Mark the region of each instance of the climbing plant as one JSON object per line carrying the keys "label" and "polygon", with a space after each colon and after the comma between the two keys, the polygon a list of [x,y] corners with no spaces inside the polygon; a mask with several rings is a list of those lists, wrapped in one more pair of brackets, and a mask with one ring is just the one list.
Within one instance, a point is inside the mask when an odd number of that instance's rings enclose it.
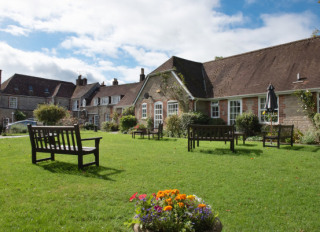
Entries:
{"label": "climbing plant", "polygon": [[[162,79],[160,85],[161,91],[163,94],[171,99],[176,100],[178,101],[180,109],[184,112],[188,112],[189,108],[189,97],[186,93],[182,86],[176,82],[172,83],[168,83],[171,76],[167,73],[163,73],[159,74]],[[178,73],[178,77],[185,86],[185,83],[184,76],[180,73]]]}
{"label": "climbing plant", "polygon": [[316,104],[312,94],[309,90],[303,91],[305,90],[296,90],[294,94],[296,95],[300,102],[301,109],[308,117],[312,122],[315,125],[314,117],[316,113]]}

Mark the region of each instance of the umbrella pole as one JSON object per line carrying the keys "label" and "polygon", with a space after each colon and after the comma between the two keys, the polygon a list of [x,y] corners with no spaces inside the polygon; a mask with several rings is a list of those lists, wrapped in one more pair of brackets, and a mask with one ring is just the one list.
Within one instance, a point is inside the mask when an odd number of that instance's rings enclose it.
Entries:
{"label": "umbrella pole", "polygon": [[[272,136],[272,130],[273,132],[272,127],[272,113],[271,111],[270,124],[271,122],[270,131],[270,136]],[[270,139],[270,143],[272,144],[272,139]]]}

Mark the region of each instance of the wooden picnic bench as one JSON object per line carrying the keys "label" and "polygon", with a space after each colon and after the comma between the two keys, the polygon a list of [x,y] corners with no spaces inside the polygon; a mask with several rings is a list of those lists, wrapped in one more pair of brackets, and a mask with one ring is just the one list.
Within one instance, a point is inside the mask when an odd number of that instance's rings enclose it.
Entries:
{"label": "wooden picnic bench", "polygon": [[199,148],[199,141],[225,141],[225,142],[229,141],[230,143],[230,151],[231,149],[234,153],[234,126],[222,125],[202,125],[190,124],[188,127],[188,151],[192,150],[192,148],[195,148],[195,143],[197,140],[197,145]]}
{"label": "wooden picnic bench", "polygon": [[[82,139],[80,135],[79,125],[69,126],[36,126],[28,125],[29,136],[32,148],[32,163],[35,164],[38,162],[49,160],[55,160],[55,154],[59,154],[78,155],[78,168],[81,169],[84,167],[95,164],[97,166],[99,166],[99,144],[101,137],[90,138],[86,138]],[[83,164],[83,156],[94,153],[95,161],[93,162]],[[51,155],[49,158],[37,159],[36,152],[50,153]],[[93,139],[95,142],[95,147],[84,147],[82,143],[84,141],[88,141]]]}
{"label": "wooden picnic bench", "polygon": [[[288,144],[292,146],[293,146],[293,139],[294,125],[280,125],[282,124],[273,126],[272,133],[271,135],[267,128],[263,133],[263,147],[275,147],[280,148],[280,144]],[[269,140],[271,141],[270,145],[266,145],[266,141]],[[276,146],[272,145],[272,141],[276,141],[277,145]],[[289,139],[290,141],[289,143],[283,142],[285,139]]]}

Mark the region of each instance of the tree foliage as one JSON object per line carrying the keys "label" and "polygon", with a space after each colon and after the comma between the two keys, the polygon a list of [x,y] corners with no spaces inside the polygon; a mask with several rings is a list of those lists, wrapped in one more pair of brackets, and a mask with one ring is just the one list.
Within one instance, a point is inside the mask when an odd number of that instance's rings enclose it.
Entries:
{"label": "tree foliage", "polygon": [[37,109],[34,110],[34,114],[37,119],[41,122],[42,122],[46,125],[53,125],[57,124],[57,122],[66,116],[67,112],[67,110],[63,107],[57,105],[51,104],[40,104],[42,105],[38,105]]}

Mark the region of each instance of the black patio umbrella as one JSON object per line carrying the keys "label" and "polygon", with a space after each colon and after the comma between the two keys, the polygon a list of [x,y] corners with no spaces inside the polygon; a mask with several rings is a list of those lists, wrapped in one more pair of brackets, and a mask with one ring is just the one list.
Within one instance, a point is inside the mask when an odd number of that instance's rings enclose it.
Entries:
{"label": "black patio umbrella", "polygon": [[272,114],[278,106],[277,102],[277,98],[274,91],[275,90],[274,86],[270,83],[267,89],[267,93],[266,100],[265,108],[267,112],[271,112],[270,122],[271,124],[270,132],[272,133]]}

